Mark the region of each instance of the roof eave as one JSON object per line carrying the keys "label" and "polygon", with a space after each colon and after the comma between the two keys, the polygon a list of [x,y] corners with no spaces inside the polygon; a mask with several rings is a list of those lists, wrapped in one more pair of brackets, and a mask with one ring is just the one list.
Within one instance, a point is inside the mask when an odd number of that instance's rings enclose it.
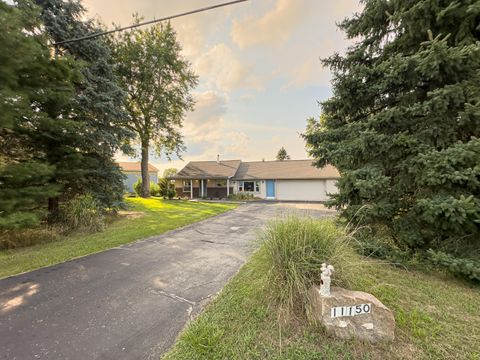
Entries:
{"label": "roof eave", "polygon": [[233,177],[231,176],[174,176],[172,177],[167,177],[167,179],[172,180],[205,180],[212,179],[210,180],[225,179],[230,179]]}

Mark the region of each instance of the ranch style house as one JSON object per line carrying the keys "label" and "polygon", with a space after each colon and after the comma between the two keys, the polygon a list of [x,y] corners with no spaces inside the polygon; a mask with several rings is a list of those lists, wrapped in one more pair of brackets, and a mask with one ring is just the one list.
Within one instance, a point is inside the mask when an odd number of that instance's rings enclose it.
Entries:
{"label": "ranch style house", "polygon": [[251,194],[255,197],[267,200],[292,201],[328,201],[328,194],[337,193],[336,182],[340,176],[338,170],[330,165],[320,168],[314,167],[311,160],[256,161],[252,162],[244,162],[240,160],[221,160],[217,157],[217,161],[191,161],[180,171],[169,179],[175,181],[176,192],[179,196],[192,198],[226,198],[231,194],[246,193]]}

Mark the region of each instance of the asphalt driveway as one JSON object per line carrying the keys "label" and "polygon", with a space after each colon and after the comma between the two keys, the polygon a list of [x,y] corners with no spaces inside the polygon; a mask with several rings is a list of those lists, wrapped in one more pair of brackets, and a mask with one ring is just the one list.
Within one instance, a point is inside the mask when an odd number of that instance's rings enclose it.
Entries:
{"label": "asphalt driveway", "polygon": [[189,320],[223,287],[230,277],[236,273],[253,249],[252,243],[265,221],[280,213],[289,212],[307,212],[315,216],[328,216],[333,214],[318,204],[307,204],[251,203],[213,218],[145,240],[28,273],[0,280],[0,359],[158,359],[173,343],[178,334]]}

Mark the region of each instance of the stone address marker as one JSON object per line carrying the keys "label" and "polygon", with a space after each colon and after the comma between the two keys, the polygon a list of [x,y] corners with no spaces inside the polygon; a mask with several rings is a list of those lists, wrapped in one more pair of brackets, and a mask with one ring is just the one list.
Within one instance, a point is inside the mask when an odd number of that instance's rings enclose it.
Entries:
{"label": "stone address marker", "polygon": [[319,287],[313,287],[310,291],[310,298],[313,317],[323,325],[328,333],[342,339],[350,339],[354,338],[374,343],[385,341],[392,341],[394,337],[395,321],[392,312],[375,297],[373,295],[359,291],[352,291],[337,287],[330,288],[330,277],[333,272],[333,267],[322,264],[322,285]]}

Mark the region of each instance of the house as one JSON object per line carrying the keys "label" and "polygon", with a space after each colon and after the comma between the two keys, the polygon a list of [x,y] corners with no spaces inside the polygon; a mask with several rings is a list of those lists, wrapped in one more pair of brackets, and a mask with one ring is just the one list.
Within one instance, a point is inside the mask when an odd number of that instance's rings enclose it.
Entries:
{"label": "house", "polygon": [[[141,162],[118,162],[119,167],[121,168],[122,172],[126,177],[124,180],[124,184],[127,192],[134,192],[133,185],[140,179],[141,181]],[[148,170],[151,183],[152,182],[158,183],[158,173],[159,169],[152,165],[148,163]]]}
{"label": "house", "polygon": [[314,167],[311,160],[258,161],[254,162],[244,162],[240,160],[231,160],[221,161],[217,158],[217,161],[196,161],[190,162],[180,171],[170,179],[175,180],[175,187],[178,195],[193,198],[224,198],[230,194],[247,193],[259,198],[269,200],[298,201],[324,201],[328,199],[328,194],[337,192],[336,182],[340,176],[336,168],[330,165],[320,168]]}

